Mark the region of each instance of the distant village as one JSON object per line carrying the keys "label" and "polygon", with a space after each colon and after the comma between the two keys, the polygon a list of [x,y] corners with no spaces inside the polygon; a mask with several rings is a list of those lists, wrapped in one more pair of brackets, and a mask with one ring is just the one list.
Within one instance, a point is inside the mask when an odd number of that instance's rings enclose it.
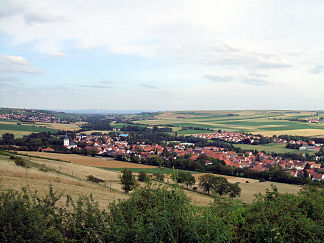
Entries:
{"label": "distant village", "polygon": [[[86,144],[85,149],[95,149],[98,155],[102,155],[114,157],[118,155],[126,158],[135,155],[140,158],[147,158],[155,156],[163,156],[164,150],[174,155],[174,159],[187,156],[190,160],[197,160],[202,153],[207,156],[224,162],[226,165],[237,168],[249,168],[260,172],[268,170],[275,165],[279,165],[283,169],[295,177],[303,174],[305,169],[312,180],[324,180],[324,170],[319,163],[312,161],[304,161],[285,159],[279,156],[274,157],[268,154],[259,151],[256,155],[251,152],[239,153],[232,151],[227,151],[226,149],[214,146],[202,147],[197,147],[192,143],[183,143],[172,140],[172,147],[168,141],[162,141],[167,145],[164,147],[157,144],[145,144],[144,142],[129,146],[128,142],[121,139],[129,134],[121,134],[117,137],[111,137],[107,135],[91,135],[77,136],[72,140],[65,136],[63,143],[66,148],[71,149],[82,150],[76,144]],[[240,141],[246,138],[244,134],[234,133],[221,133],[217,134],[199,134],[194,136],[205,138],[211,138],[213,137],[222,138],[226,141]],[[298,141],[286,141],[278,139],[277,143],[300,142]],[[53,148],[41,149],[45,152],[52,152]],[[211,163],[210,161],[206,160],[206,164]]]}
{"label": "distant village", "polygon": [[6,114],[0,114],[0,120],[16,120],[22,122],[30,122],[53,123],[68,123],[65,121],[63,121],[59,118],[55,116],[50,116],[45,114],[41,115],[40,114],[36,115],[26,114],[8,113],[4,113]]}

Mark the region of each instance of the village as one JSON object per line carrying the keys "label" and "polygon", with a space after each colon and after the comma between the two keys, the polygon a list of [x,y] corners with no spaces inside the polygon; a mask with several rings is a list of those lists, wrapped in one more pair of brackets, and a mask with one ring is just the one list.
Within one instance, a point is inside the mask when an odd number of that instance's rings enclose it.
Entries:
{"label": "village", "polygon": [[[85,145],[84,149],[89,150],[94,149],[99,156],[121,157],[128,158],[135,155],[140,159],[145,159],[158,156],[164,156],[165,152],[174,156],[174,159],[184,157],[193,161],[198,159],[202,155],[221,161],[226,165],[236,168],[249,168],[257,172],[268,171],[276,165],[280,166],[282,170],[286,171],[293,177],[301,176],[306,171],[309,177],[313,180],[324,180],[323,169],[320,164],[313,161],[305,161],[285,159],[280,156],[274,156],[261,152],[254,154],[250,151],[239,153],[215,146],[201,147],[196,147],[194,143],[183,143],[176,141],[169,142],[161,141],[166,145],[152,144],[145,144],[145,142],[130,145],[126,140],[129,134],[120,134],[119,136],[113,137],[106,135],[77,135],[72,141],[66,136],[63,143],[65,148],[76,150],[83,150],[76,144],[81,144]],[[232,137],[228,134],[217,135],[219,138],[223,136],[229,136],[228,139],[243,139],[243,137],[239,138],[240,134],[232,133]],[[48,152],[54,152],[53,148],[46,148],[41,151]],[[283,143],[292,142],[294,141],[279,141]],[[206,160],[206,165],[213,162]],[[206,135],[195,135],[202,138]],[[216,135],[209,135],[211,137]],[[320,159],[318,156],[316,160]]]}
{"label": "village", "polygon": [[34,122],[49,123],[66,123],[66,121],[63,121],[59,118],[55,116],[52,116],[44,114],[33,115],[29,114],[8,113],[7,113],[3,114],[0,114],[0,120],[16,120],[20,122],[29,122],[36,123]]}

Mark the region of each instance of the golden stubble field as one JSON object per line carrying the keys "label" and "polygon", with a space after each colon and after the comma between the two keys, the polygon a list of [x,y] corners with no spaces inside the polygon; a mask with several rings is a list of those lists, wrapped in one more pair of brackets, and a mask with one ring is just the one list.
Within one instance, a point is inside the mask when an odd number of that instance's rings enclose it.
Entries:
{"label": "golden stubble field", "polygon": [[21,154],[25,154],[35,156],[40,156],[45,158],[56,159],[67,161],[78,164],[96,167],[113,168],[156,168],[155,166],[140,164],[131,163],[119,161],[109,158],[99,158],[87,156],[83,156],[74,154],[63,154],[55,153],[37,152],[23,151],[18,152]]}
{"label": "golden stubble field", "polygon": [[[53,155],[70,162],[59,161],[42,158],[38,158],[22,156],[31,162],[38,165],[44,166],[51,170],[48,172],[44,172],[34,167],[27,169],[17,166],[8,157],[0,156],[0,180],[1,190],[11,189],[18,190],[22,187],[27,186],[31,189],[39,191],[39,193],[44,194],[48,191],[49,185],[52,185],[54,189],[66,195],[70,195],[75,199],[82,195],[88,196],[92,194],[94,199],[98,202],[101,208],[106,208],[112,201],[126,199],[130,196],[124,193],[121,187],[119,171],[111,171],[98,168],[88,165],[97,165],[103,159],[88,157],[84,157],[85,160],[80,160],[80,156],[76,155],[55,154],[36,152],[29,152],[30,154],[43,157],[47,156],[53,159]],[[262,182],[252,179],[219,175],[215,175],[225,177],[232,183],[238,182],[242,190],[240,199],[246,203],[252,202],[256,193],[265,193],[266,189],[270,189],[272,184],[278,187],[280,193],[297,193],[302,188],[299,186],[280,183]],[[185,193],[191,198],[192,204],[199,206],[204,206],[214,201],[212,197],[198,192],[194,192],[190,190],[185,190]],[[127,164],[130,168],[140,168],[138,166],[144,166],[144,168],[152,168],[152,166],[121,162],[112,160],[109,163],[110,168],[125,168]],[[85,179],[89,174],[106,181],[99,184],[89,182]],[[197,180],[202,174],[193,174]],[[61,200],[60,204],[64,205],[64,200]],[[199,187],[198,191],[202,192]],[[198,186],[198,181],[195,186]]]}
{"label": "golden stubble field", "polygon": [[[76,199],[81,195],[88,196],[93,195],[94,200],[98,202],[101,208],[105,208],[114,201],[120,199],[126,199],[130,196],[126,194],[121,190],[121,185],[119,181],[119,174],[112,172],[90,167],[86,168],[82,166],[70,163],[59,162],[52,161],[45,159],[27,158],[32,162],[36,164],[41,164],[52,170],[51,171],[45,172],[33,167],[27,169],[17,166],[10,160],[1,156],[0,159],[0,180],[1,190],[13,189],[14,190],[19,190],[23,187],[27,187],[32,190],[37,190],[40,195],[45,195],[48,191],[50,185],[52,185],[55,190],[64,195],[69,195],[74,199]],[[86,176],[91,174],[106,180],[105,183],[99,184],[91,183],[86,180]],[[65,202],[66,197],[63,196],[59,203],[63,206]],[[110,180],[112,181],[111,186],[110,190]]]}

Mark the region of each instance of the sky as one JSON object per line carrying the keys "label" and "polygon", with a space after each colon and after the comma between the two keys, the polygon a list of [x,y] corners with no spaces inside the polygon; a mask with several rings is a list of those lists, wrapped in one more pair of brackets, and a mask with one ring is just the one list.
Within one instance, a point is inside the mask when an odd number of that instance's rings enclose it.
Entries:
{"label": "sky", "polygon": [[60,110],[97,109],[116,110],[199,110],[276,109],[319,110],[324,108],[324,0],[318,0],[176,0],[67,0],[1,0],[0,9],[0,107],[30,108]]}

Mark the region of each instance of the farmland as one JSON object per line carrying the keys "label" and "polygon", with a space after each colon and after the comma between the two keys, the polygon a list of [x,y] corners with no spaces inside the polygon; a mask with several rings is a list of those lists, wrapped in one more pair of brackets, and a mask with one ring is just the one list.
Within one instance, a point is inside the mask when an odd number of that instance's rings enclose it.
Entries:
{"label": "farmland", "polygon": [[[264,151],[268,153],[273,153],[271,152],[278,153],[292,153],[296,154],[300,153],[300,150],[292,149],[285,148],[286,145],[284,144],[271,144],[259,145],[241,144],[234,144],[235,147],[238,147],[244,150],[251,150],[251,151],[255,150],[260,151]],[[315,151],[303,151],[304,153],[315,154]]]}
{"label": "farmland", "polygon": [[[158,114],[153,120],[144,120],[138,121],[138,123],[150,125],[168,126],[169,125],[174,126],[174,131],[178,131],[178,134],[183,134],[185,135],[198,133],[200,130],[181,130],[180,127],[194,127],[203,129],[222,130],[228,131],[245,132],[257,134],[261,134],[267,136],[288,134],[286,135],[315,136],[324,136],[324,124],[308,123],[297,121],[291,121],[287,119],[298,119],[311,117],[314,118],[320,115],[318,112],[306,111],[262,111],[259,110],[255,111],[199,111],[177,112],[166,112]],[[202,130],[200,133],[205,133]]]}
{"label": "farmland", "polygon": [[66,124],[56,123],[42,123],[38,122],[34,123],[26,122],[22,122],[18,123],[21,125],[17,125],[18,121],[12,120],[8,121],[0,121],[0,135],[4,134],[5,133],[10,133],[14,134],[16,138],[17,138],[21,137],[25,135],[28,135],[34,132],[57,132],[58,130],[73,131],[79,130],[81,125],[83,124],[83,122],[79,122]]}
{"label": "farmland", "polygon": [[56,132],[58,130],[56,129],[49,128],[38,126],[37,127],[34,123],[33,125],[27,124],[29,125],[23,124],[19,125],[15,122],[8,122],[0,121],[0,135],[1,135],[5,133],[10,133],[14,134],[17,138],[30,134],[34,132],[48,132],[48,131],[52,132]]}
{"label": "farmland", "polygon": [[[39,165],[44,165],[53,171],[44,173],[36,169],[28,169],[27,176],[28,180],[25,179],[26,173],[25,169],[15,166],[9,161],[2,158],[3,165],[0,170],[1,179],[1,184],[5,184],[4,188],[17,188],[29,184],[32,188],[46,190],[48,185],[54,183],[59,190],[71,192],[76,191],[73,195],[82,192],[82,187],[85,187],[84,195],[92,190],[98,193],[97,197],[100,202],[111,201],[111,195],[106,191],[110,191],[105,187],[110,179],[112,182],[112,188],[115,192],[113,198],[118,199],[121,194],[120,200],[127,197],[122,192],[119,176],[121,168],[130,168],[136,175],[139,171],[143,171],[148,174],[152,174],[156,172],[162,172],[168,174],[167,181],[172,171],[166,168],[160,168],[153,166],[96,158],[76,155],[44,153],[40,152],[28,152],[29,155],[38,157],[25,156],[25,158]],[[279,183],[259,182],[259,180],[237,177],[218,175],[225,177],[232,183],[239,182],[242,189],[240,200],[247,203],[252,202],[255,193],[263,193],[273,184],[277,186],[280,192],[284,192],[296,193],[300,190],[300,186]],[[212,197],[196,192],[186,190],[187,195],[189,195],[195,205],[206,205],[213,201]],[[85,179],[87,175],[93,175],[107,181],[100,186],[87,182]],[[199,173],[193,173],[196,179],[203,174]],[[32,179],[35,179],[36,185],[32,186],[34,184]],[[70,187],[66,184],[72,184],[74,187]],[[17,177],[16,179],[8,177]],[[8,168],[8,163],[11,164]]]}

